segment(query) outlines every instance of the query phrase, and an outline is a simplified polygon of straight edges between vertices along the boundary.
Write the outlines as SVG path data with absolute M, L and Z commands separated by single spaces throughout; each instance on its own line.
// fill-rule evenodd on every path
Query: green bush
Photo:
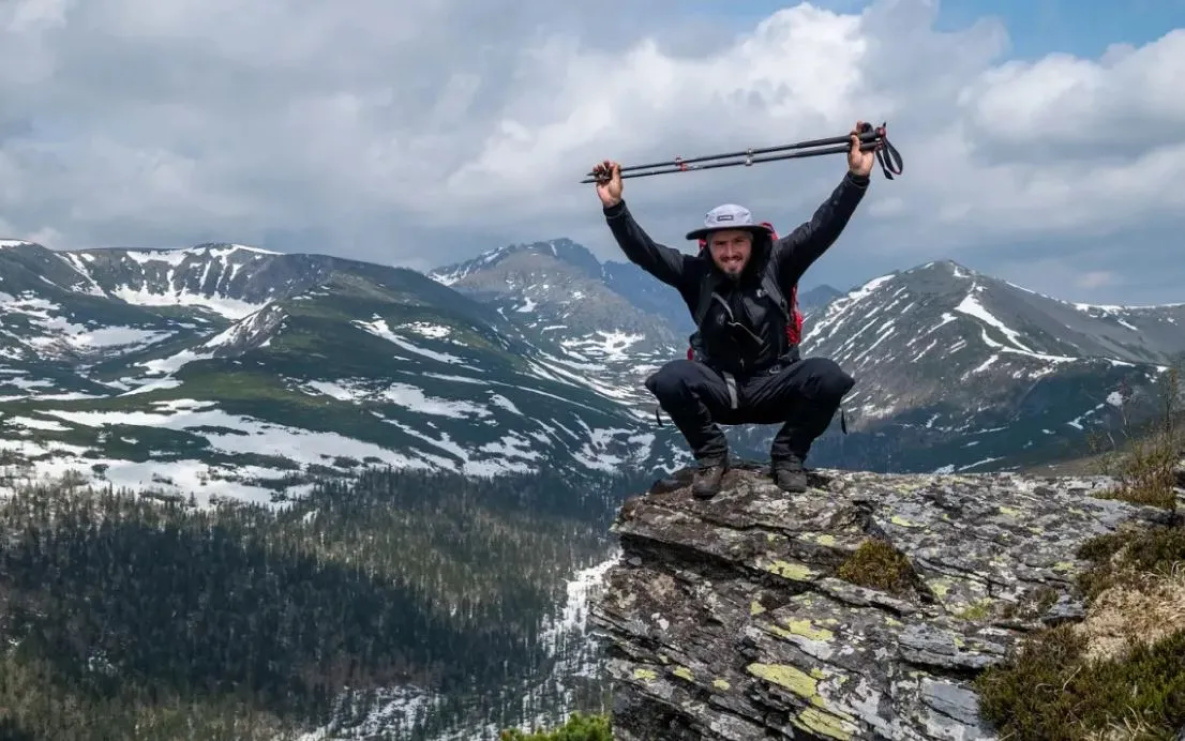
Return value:
M 1042 633 L 1009 664 L 989 669 L 977 682 L 984 714 L 996 724 L 1002 738 L 1080 741 L 1105 734 L 1108 730 L 1127 727 L 1133 735 L 1128 738 L 1169 741 L 1185 721 L 1185 636 L 1185 629 L 1149 645 L 1137 644 L 1122 658 L 1093 662 L 1084 660 L 1085 640 L 1066 625 Z
M 573 713 L 565 725 L 559 728 L 547 731 L 539 730 L 527 734 L 517 729 L 504 730 L 500 735 L 500 741 L 612 741 L 612 735 L 608 716 Z
M 1126 729 L 1126 738 L 1153 741 L 1170 741 L 1185 720 L 1185 628 L 1151 642 L 1135 641 L 1127 653 L 1100 661 L 1087 658 L 1087 639 L 1068 624 L 1036 633 L 1011 660 L 987 670 L 976 682 L 984 715 L 995 724 L 1003 738 L 1078 741 L 1103 737 L 1111 730 Z M 1090 539 L 1076 553 L 1094 564 L 1077 579 L 1088 606 L 1092 606 L 1101 594 L 1112 587 L 1138 589 L 1150 580 L 1171 579 L 1185 567 L 1185 527 L 1175 526 L 1109 534 Z

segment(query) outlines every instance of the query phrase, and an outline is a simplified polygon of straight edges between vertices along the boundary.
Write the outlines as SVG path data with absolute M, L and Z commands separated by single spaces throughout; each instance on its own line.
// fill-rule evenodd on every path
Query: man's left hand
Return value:
M 862 142 L 859 138 L 863 122 L 858 121 L 850 133 L 850 148 L 848 154 L 848 164 L 849 170 L 854 176 L 869 177 L 875 161 L 875 150 L 861 151 Z

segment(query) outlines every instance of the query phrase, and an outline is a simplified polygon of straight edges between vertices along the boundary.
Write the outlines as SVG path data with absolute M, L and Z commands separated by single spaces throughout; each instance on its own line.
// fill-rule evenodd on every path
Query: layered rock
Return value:
M 613 528 L 622 541 L 623 559 L 606 575 L 605 587 L 593 607 L 593 621 L 609 640 L 609 668 L 614 680 L 614 731 L 617 741 L 668 739 L 992 739 L 995 731 L 981 718 L 971 682 L 983 669 L 1003 659 L 1019 638 L 1038 627 L 1080 618 L 1085 611 L 1072 582 L 1087 565 L 1074 557 L 1078 546 L 1089 538 L 1125 527 L 1166 521 L 1166 511 L 1096 497 L 1107 482 L 1101 479 L 1047 479 L 1008 475 L 894 475 L 825 471 L 812 472 L 810 490 L 791 496 L 776 489 L 764 469 L 748 465 L 729 472 L 721 495 L 706 503 L 691 498 L 687 470 L 625 503 Z

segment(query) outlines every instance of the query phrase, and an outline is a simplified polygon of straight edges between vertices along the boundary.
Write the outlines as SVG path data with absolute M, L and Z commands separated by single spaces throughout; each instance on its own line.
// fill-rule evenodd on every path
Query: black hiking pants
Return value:
M 831 359 L 816 357 L 785 362 L 767 372 L 744 377 L 723 374 L 701 362 L 683 359 L 668 362 L 646 380 L 646 386 L 656 397 L 661 407 L 686 439 L 698 463 L 703 466 L 723 463 L 728 453 L 727 439 L 718 425 L 755 424 L 782 424 L 771 445 L 771 461 L 775 466 L 793 454 L 804 460 L 814 440 L 826 431 L 842 399 L 856 382 Z

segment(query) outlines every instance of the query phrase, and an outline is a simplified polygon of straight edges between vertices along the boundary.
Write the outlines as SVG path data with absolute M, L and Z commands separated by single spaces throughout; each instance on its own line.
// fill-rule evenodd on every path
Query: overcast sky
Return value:
M 1060 298 L 1097 302 L 1185 302 L 1185 0 L 1088 1 L 847 0 L 810 4 L 658 0 L 570 3 L 518 0 L 3 0 L 0 4 L 0 237 L 32 239 L 57 249 L 98 246 L 182 246 L 210 240 L 243 242 L 285 252 L 310 251 L 429 269 L 510 242 L 572 237 L 605 259 L 618 257 L 591 187 L 578 182 L 594 161 L 607 157 L 630 163 L 772 145 L 845 133 L 860 117 L 885 122 L 907 165 L 903 178 L 889 182 L 876 170 L 870 192 L 848 231 L 803 282 L 846 288 L 883 272 L 945 257 Z M 809 216 L 846 169 L 842 156 L 626 181 L 626 200 L 653 237 L 685 248 L 682 235 L 719 202 L 741 202 L 786 231 Z

